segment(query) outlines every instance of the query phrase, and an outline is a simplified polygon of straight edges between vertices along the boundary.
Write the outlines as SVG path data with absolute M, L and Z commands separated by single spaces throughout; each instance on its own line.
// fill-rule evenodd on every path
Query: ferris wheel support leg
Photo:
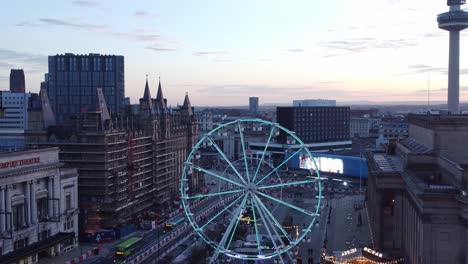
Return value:
M 263 209 L 263 212 L 270 216 L 270 217 L 278 228 L 288 240 L 290 243 L 294 242 L 292 240 L 284 229 L 278 221 L 272 214 L 259 198 L 255 196 L 256 201 L 259 206 L 260 204 L 260 209 Z
M 260 211 L 264 210 L 263 211 L 263 216 L 261 217 L 264 217 L 266 212 L 269 215 L 278 227 L 290 242 L 292 243 L 291 239 L 289 237 L 286 232 L 277 221 L 271 214 L 266 207 L 261 201 L 258 197 L 255 196 L 255 199 L 257 203 L 257 205 L 260 205 L 258 209 Z M 280 237 L 277 231 L 273 226 L 273 225 L 269 219 L 267 217 L 267 219 L 272 227 L 273 230 L 281 243 L 284 249 L 286 246 Z M 286 254 L 289 258 L 291 261 L 291 263 L 294 263 L 294 261 L 290 255 L 288 254 Z
M 257 205 L 258 211 L 261 217 L 266 229 L 269 236 L 277 252 L 280 252 L 280 250 L 275 240 L 267 223 L 267 221 L 268 221 L 270 225 L 274 230 L 274 228 L 269 219 L 264 216 L 262 211 L 260 207 L 257 202 L 253 199 L 254 201 Z M 281 255 L 282 254 L 278 254 L 279 259 L 280 257 L 281 263 L 284 263 L 284 261 Z
M 226 230 L 221 240 L 218 245 L 217 249 L 215 250 L 211 259 L 209 263 L 211 264 L 215 264 L 220 252 L 221 248 L 223 247 L 227 240 L 234 226 L 239 220 L 240 215 L 242 212 L 247 200 L 248 194 L 246 194 L 243 199 L 242 202 L 236 210 L 234 216 Z

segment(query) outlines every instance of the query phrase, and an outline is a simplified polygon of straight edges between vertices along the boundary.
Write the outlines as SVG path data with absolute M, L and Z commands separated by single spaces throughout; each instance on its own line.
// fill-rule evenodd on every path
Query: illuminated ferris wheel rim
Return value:
M 276 123 L 259 119 L 238 119 L 219 126 L 203 136 L 192 149 L 184 165 L 180 187 L 181 197 L 183 208 L 190 223 L 200 237 L 215 250 L 216 255 L 222 253 L 230 257 L 248 260 L 266 259 L 278 256 L 281 260 L 281 255 L 296 246 L 310 231 L 319 213 L 321 197 L 321 178 L 312 154 L 302 140 L 292 132 Z M 317 175 L 313 180 L 309 180 L 268 185 L 259 185 L 263 182 L 295 156 L 304 152 L 310 157 L 314 165 L 312 170 Z M 281 130 L 296 140 L 296 146 L 300 147 L 279 165 L 260 179 L 257 179 L 260 168 L 264 162 L 265 154 L 276 129 Z M 270 132 L 260 161 L 252 177 L 249 175 L 249 171 L 243 131 L 242 123 L 256 123 L 271 126 Z M 311 184 L 318 184 L 318 194 L 315 212 L 304 209 L 275 198 L 261 191 L 263 190 Z M 259 196 L 290 208 L 312 217 L 310 223 L 296 239 L 288 237 L 287 233 L 261 200 Z M 240 218 L 246 209 L 246 204 L 249 198 L 250 207 L 253 212 L 253 218 L 258 254 L 251 255 L 241 254 L 229 249 Z M 217 131 L 230 126 L 235 126 L 235 131 L 239 133 L 242 147 L 242 151 L 245 168 L 245 179 L 221 150 L 212 137 Z M 241 188 L 237 190 L 230 190 L 214 193 L 202 194 L 187 196 L 187 172 L 188 168 L 197 170 Z M 235 181 L 216 174 L 207 169 L 202 168 L 192 163 L 193 154 L 200 148 L 202 143 L 207 142 L 216 149 L 218 153 L 234 172 L 239 178 Z M 223 195 L 231 195 L 224 208 L 202 226 L 197 223 L 195 215 L 190 209 L 189 200 Z M 204 228 L 222 214 L 225 213 L 240 200 L 240 205 L 231 212 L 232 218 L 220 242 L 212 241 L 204 232 Z M 261 219 L 274 246 L 275 251 L 271 253 L 263 253 L 259 238 L 258 223 L 259 219 Z M 280 238 L 277 246 L 276 241 L 280 236 L 274 226 L 276 226 L 289 241 L 287 246 Z M 227 234 L 232 235 L 226 247 Z M 255 208 L 261 218 L 256 220 Z M 275 235 L 268 229 L 269 223 Z M 265 219 L 269 220 L 268 224 Z

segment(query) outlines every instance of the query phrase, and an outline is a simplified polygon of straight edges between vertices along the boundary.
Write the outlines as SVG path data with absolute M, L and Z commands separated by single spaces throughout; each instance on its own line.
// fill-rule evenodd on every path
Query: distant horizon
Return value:
M 395 106 L 421 106 L 428 107 L 427 102 L 421 101 L 410 101 L 388 102 L 381 102 L 363 101 L 359 101 L 341 102 L 337 101 L 337 106 Z M 198 107 L 205 107 L 214 108 L 218 107 L 225 108 L 234 107 L 239 108 L 239 107 L 248 109 L 249 105 L 247 104 L 245 105 L 242 104 L 238 105 L 215 105 L 211 106 L 203 105 L 192 105 Z M 259 104 L 260 107 L 281 106 L 292 106 L 292 102 L 290 103 L 269 103 Z M 432 106 L 436 107 L 438 106 L 447 105 L 447 102 L 439 101 L 434 101 L 429 104 L 430 108 Z M 461 101 L 460 105 L 468 104 L 468 101 Z

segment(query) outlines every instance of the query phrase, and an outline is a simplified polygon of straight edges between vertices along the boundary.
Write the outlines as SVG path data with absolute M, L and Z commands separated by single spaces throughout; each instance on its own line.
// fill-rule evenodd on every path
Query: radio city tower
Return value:
M 459 103 L 459 95 L 460 91 L 459 82 L 460 69 L 459 63 L 460 57 L 459 53 L 460 49 L 460 31 L 464 29 L 468 28 L 468 13 L 460 9 L 461 5 L 465 4 L 467 0 L 447 0 L 447 4 L 450 8 L 449 12 L 439 14 L 437 18 L 438 22 L 439 28 L 449 31 L 450 35 L 449 48 L 448 86 L 448 111 L 452 114 L 460 114 Z

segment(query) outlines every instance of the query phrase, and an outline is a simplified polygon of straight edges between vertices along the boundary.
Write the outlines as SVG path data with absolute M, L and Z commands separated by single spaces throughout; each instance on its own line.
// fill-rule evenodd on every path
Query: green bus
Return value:
M 133 254 L 135 253 L 135 245 L 142 239 L 139 237 L 132 237 L 127 240 L 123 242 L 116 246 L 115 251 L 115 259 L 114 263 L 121 264 L 126 263 L 127 259 Z

